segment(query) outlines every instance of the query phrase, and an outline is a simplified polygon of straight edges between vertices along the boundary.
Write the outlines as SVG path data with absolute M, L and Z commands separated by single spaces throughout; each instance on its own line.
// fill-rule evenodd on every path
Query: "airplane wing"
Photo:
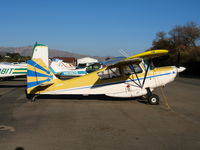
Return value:
M 152 50 L 141 53 L 131 56 L 125 59 L 141 58 L 152 58 L 159 57 L 168 53 L 170 51 L 162 49 L 160 50 Z
M 149 71 L 150 63 L 148 63 L 146 68 L 145 71 L 143 78 L 143 80 L 141 83 L 140 81 L 137 73 L 134 68 L 131 64 L 140 64 L 143 60 L 144 59 L 149 59 L 161 56 L 168 53 L 168 50 L 152 50 L 148 51 L 134 55 L 123 59 L 119 61 L 114 63 L 115 64 L 108 65 L 105 70 L 109 69 L 113 67 L 117 67 L 121 65 L 128 64 L 130 68 L 133 72 L 135 74 L 137 81 L 138 79 L 138 83 L 133 80 L 133 81 L 138 87 L 143 88 L 143 87 L 145 83 L 148 71 Z
M 138 64 L 143 60 L 140 58 L 134 58 L 132 59 L 125 59 L 114 64 L 108 66 L 107 68 L 118 66 L 124 64 L 122 65 L 127 64 L 135 63 L 133 64 Z
M 141 59 L 152 58 L 159 57 L 168 53 L 168 50 L 164 50 L 165 49 L 161 50 L 152 50 L 144 52 L 134 55 L 131 56 L 120 60 L 118 62 L 114 62 L 108 65 L 108 68 L 116 66 L 123 64 L 127 64 L 132 63 L 138 64 L 143 60 Z
M 100 63 L 107 66 L 112 65 L 120 61 L 125 59 L 127 57 L 113 57 L 115 58 L 110 58 L 109 60 L 101 62 Z

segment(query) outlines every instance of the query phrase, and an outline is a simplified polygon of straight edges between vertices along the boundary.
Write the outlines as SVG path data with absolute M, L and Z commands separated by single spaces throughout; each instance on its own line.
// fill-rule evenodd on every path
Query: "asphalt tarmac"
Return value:
M 178 78 L 175 82 L 168 84 L 165 88 L 156 90 L 160 97 L 162 104 L 154 106 L 136 100 L 126 99 L 118 99 L 101 96 L 85 97 L 80 96 L 74 97 L 43 97 L 35 102 L 31 102 L 26 99 L 24 92 L 26 88 L 26 82 L 24 78 L 8 81 L 0 81 L 0 150 L 77 150 L 154 150 L 200 150 L 200 80 L 196 79 Z

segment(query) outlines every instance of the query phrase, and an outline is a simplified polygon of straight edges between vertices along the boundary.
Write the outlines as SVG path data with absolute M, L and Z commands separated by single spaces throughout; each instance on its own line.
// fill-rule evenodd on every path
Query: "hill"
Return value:
M 91 56 L 80 54 L 64 51 L 55 49 L 49 49 L 49 56 L 50 58 L 59 56 L 60 57 L 72 57 L 77 58 L 90 57 L 100 60 L 98 61 L 103 61 L 104 59 L 104 57 L 92 56 Z M 33 47 L 31 46 L 26 46 L 24 47 L 0 47 L 0 54 L 4 54 L 5 55 L 7 53 L 18 53 L 22 56 L 32 56 Z

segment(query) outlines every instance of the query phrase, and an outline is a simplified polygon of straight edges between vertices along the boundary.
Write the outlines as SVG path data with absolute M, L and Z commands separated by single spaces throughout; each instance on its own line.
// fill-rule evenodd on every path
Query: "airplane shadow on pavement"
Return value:
M 26 87 L 26 84 L 20 85 L 11 84 L 9 85 L 0 85 L 0 88 L 19 88 Z
M 18 147 L 14 150 L 26 150 L 22 147 Z
M 44 99 L 43 100 L 49 99 L 47 100 L 96 100 L 111 101 L 129 101 L 138 100 L 136 101 L 140 100 L 139 101 L 143 99 L 137 97 L 135 98 L 123 98 L 115 97 L 111 97 L 104 95 L 91 95 L 87 96 L 79 95 L 40 95 L 38 96 L 36 101 L 42 99 L 40 100 Z

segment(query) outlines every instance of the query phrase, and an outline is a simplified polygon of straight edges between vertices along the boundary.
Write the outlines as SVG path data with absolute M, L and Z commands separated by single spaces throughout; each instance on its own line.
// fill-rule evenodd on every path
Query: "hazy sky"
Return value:
M 160 31 L 165 31 L 167 32 L 176 25 L 182 25 L 188 22 L 193 21 L 200 25 L 200 0 L 0 0 L 0 46 L 15 46 L 13 47 L 32 45 L 37 41 L 40 43 L 45 44 L 52 48 L 83 54 L 105 56 L 109 55 L 116 56 L 120 55 L 119 50 L 126 50 L 128 54 L 135 54 L 144 51 L 152 46 L 152 40 L 155 39 L 155 34 Z

